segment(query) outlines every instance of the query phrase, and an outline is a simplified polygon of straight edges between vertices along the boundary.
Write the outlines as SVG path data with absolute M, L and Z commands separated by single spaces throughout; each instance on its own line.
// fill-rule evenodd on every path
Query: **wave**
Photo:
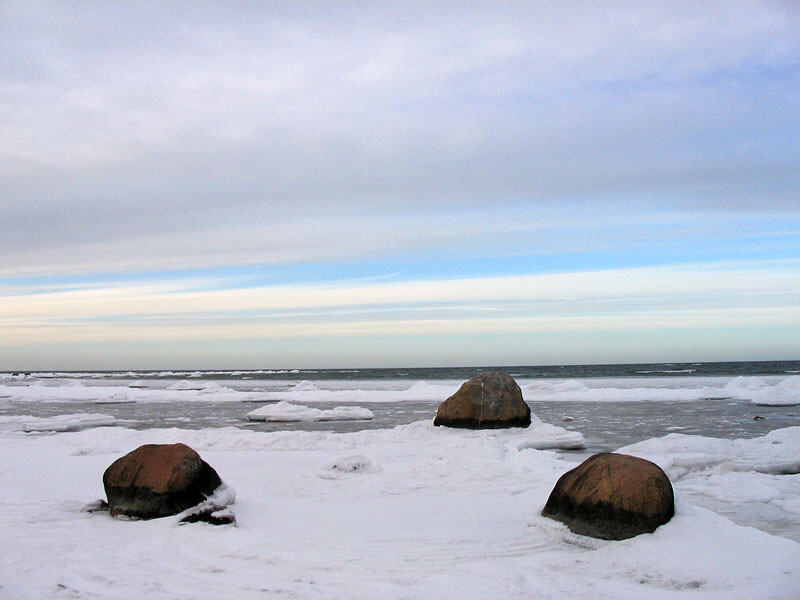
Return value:
M 237 401 L 254 402 L 284 401 L 296 403 L 317 402 L 333 402 L 351 404 L 368 402 L 377 403 L 414 401 L 423 402 L 441 402 L 456 392 L 463 382 L 451 380 L 418 381 L 412 384 L 401 380 L 369 380 L 347 381 L 338 380 L 282 382 L 267 388 L 233 389 L 212 380 L 183 379 L 166 388 L 148 387 L 135 380 L 131 385 L 97 385 L 96 381 L 86 385 L 76 380 L 42 381 L 33 380 L 28 383 L 18 380 L 0 383 L 0 398 L 4 401 L 78 401 L 104 403 L 202 401 Z M 800 404 L 800 375 L 785 376 L 718 378 L 708 377 L 577 379 L 521 379 L 517 381 L 527 402 L 637 402 L 648 401 L 687 402 L 711 399 L 729 399 L 750 401 L 755 404 L 780 406 Z
M 759 377 L 745 377 L 741 376 L 731 379 L 726 378 L 693 380 L 688 378 L 668 385 L 660 381 L 644 385 L 637 379 L 602 380 L 591 384 L 576 380 L 553 381 L 547 380 L 532 381 L 521 386 L 526 401 L 605 401 L 610 402 L 633 401 L 680 401 L 685 402 L 712 399 L 728 399 L 745 400 L 758 404 L 783 405 L 800 404 L 800 376 L 791 376 L 775 382 Z

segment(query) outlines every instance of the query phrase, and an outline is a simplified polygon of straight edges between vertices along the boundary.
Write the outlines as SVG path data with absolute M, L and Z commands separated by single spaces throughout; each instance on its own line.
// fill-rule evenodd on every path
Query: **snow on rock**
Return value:
M 363 455 L 352 455 L 335 459 L 328 462 L 319 469 L 317 473 L 319 477 L 326 479 L 338 479 L 346 475 L 379 472 L 380 468 L 376 466 L 373 460 Z
M 57 432 L 78 431 L 83 429 L 113 425 L 116 419 L 111 415 L 94 413 L 76 413 L 50 417 L 16 416 L 0 416 L 0 431 L 47 432 Z
M 275 404 L 271 404 L 247 413 L 248 420 L 255 421 L 286 422 L 305 421 L 330 421 L 353 420 L 371 420 L 374 416 L 373 412 L 365 408 L 352 406 L 340 406 L 327 410 L 322 410 L 301 405 L 297 405 L 284 401 Z

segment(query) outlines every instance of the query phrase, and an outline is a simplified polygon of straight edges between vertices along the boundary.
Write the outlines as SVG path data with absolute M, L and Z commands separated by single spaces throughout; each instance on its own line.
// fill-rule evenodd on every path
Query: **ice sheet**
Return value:
M 663 468 L 670 477 L 677 491 L 696 504 L 709 508 L 740 522 L 757 526 L 786 535 L 800 542 L 800 440 L 800 426 L 773 431 L 761 438 L 732 440 L 677 434 L 673 434 L 623 447 L 619 451 L 651 460 Z

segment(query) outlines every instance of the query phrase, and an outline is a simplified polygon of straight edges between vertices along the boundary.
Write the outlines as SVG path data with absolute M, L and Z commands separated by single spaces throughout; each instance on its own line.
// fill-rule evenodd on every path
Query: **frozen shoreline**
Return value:
M 121 381 L 86 377 L 45 379 L 0 377 L 0 402 L 94 402 L 100 404 L 170 402 L 280 402 L 302 403 L 306 402 L 352 404 L 368 402 L 442 401 L 457 391 L 463 381 L 449 380 L 277 380 L 258 381 L 202 379 Z M 591 379 L 518 379 L 525 401 L 531 403 L 546 401 L 575 402 L 695 402 L 707 399 L 728 399 L 745 400 L 757 405 L 782 406 L 800 405 L 800 375 L 757 376 L 601 378 Z
M 0 433 L 0 453 L 7 490 L 0 505 L 2 528 L 16 549 L 0 557 L 2 592 L 13 598 L 78 597 L 131 598 L 254 597 L 369 598 L 536 598 L 569 596 L 579 598 L 793 598 L 800 589 L 800 543 L 741 525 L 700 506 L 697 497 L 710 498 L 743 513 L 765 503 L 799 521 L 798 476 L 774 474 L 800 454 L 800 428 L 783 429 L 753 440 L 721 440 L 675 434 L 630 447 L 625 451 L 665 461 L 677 493 L 677 517 L 654 533 L 616 543 L 581 537 L 538 515 L 556 479 L 573 464 L 552 451 L 534 449 L 536 436 L 529 430 L 472 431 L 435 428 L 427 421 L 388 429 L 347 433 L 288 431 L 266 433 L 227 428 L 193 430 L 102 428 L 59 434 Z M 101 474 L 114 459 L 142 444 L 179 442 L 193 446 L 237 492 L 237 527 L 216 527 L 200 524 L 177 527 L 171 518 L 130 523 L 79 511 L 84 503 L 103 497 Z M 371 467 L 326 478 L 326 465 L 356 456 Z

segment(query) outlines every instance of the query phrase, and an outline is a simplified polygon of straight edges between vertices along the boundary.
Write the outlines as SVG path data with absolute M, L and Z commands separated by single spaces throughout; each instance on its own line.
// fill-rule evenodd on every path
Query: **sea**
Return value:
M 433 418 L 439 403 L 455 392 L 462 383 L 481 371 L 503 371 L 515 378 L 534 414 L 542 421 L 583 433 L 587 446 L 580 453 L 608 451 L 646 439 L 679 433 L 734 439 L 760 437 L 772 430 L 800 425 L 800 360 L 777 361 L 664 363 L 540 366 L 488 366 L 428 368 L 300 369 L 0 372 L 0 421 L 26 417 L 47 418 L 63 415 L 101 414 L 113 417 L 115 426 L 137 429 L 168 428 L 198 429 L 232 427 L 260 431 L 296 430 L 346 432 L 367 429 L 384 429 Z M 313 408 L 328 409 L 336 405 L 369 408 L 375 418 L 362 421 L 258 422 L 248 420 L 247 413 L 259 407 L 282 401 Z

